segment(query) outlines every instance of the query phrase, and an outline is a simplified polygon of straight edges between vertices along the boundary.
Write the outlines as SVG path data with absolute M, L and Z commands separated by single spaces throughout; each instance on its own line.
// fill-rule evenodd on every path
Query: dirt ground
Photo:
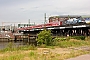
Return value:
M 90 60 L 90 54 L 85 54 L 87 55 L 82 55 L 74 58 L 66 59 L 69 60 Z

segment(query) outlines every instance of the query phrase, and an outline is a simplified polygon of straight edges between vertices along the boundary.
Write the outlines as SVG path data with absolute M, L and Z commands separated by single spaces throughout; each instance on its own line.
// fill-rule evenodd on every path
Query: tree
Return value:
M 45 30 L 41 31 L 38 35 L 37 41 L 38 45 L 40 45 L 44 44 L 48 46 L 52 45 L 52 40 L 51 31 L 49 30 Z

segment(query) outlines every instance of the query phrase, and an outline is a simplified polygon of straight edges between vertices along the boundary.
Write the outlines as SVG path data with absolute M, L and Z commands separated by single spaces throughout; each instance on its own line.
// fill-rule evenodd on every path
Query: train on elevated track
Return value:
M 36 25 L 32 26 L 31 26 L 20 28 L 17 29 L 19 30 L 23 31 L 21 30 L 26 30 L 39 29 L 53 27 L 57 27 L 62 26 L 60 27 L 65 26 L 75 26 L 73 25 L 77 26 L 75 25 L 81 25 L 86 24 L 85 19 L 82 18 L 82 16 L 72 16 L 66 15 L 68 16 L 55 16 L 49 17 L 49 23 Z

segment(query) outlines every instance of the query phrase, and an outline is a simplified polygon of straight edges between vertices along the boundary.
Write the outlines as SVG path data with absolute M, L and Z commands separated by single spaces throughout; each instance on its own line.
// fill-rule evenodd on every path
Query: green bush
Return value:
M 70 37 L 57 37 L 52 40 L 57 41 L 67 41 L 65 40 L 69 41 L 70 39 Z
M 70 39 L 70 37 L 57 37 L 53 39 L 53 43 L 54 47 L 55 45 L 59 45 L 57 44 L 64 41 L 69 41 Z
M 57 38 L 57 37 L 53 40 L 60 41 L 65 41 L 67 39 L 65 38 Z
M 72 38 L 74 39 L 81 40 L 85 40 L 85 36 L 73 36 Z
M 41 31 L 38 35 L 38 38 L 36 39 L 37 41 L 37 43 L 40 47 L 40 45 L 44 44 L 48 46 L 52 45 L 52 41 L 53 43 L 52 39 L 51 32 L 50 30 L 45 30 Z

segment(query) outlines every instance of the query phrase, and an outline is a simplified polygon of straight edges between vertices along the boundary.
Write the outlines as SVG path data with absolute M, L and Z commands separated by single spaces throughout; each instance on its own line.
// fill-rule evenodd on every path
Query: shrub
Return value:
M 67 39 L 65 38 L 57 38 L 57 37 L 53 39 L 56 41 L 65 41 Z
M 52 39 L 51 32 L 50 30 L 44 30 L 42 31 L 38 34 L 38 38 L 35 40 L 37 40 L 37 44 L 40 45 L 44 44 L 48 46 L 52 45 L 52 41 L 53 43 Z
M 53 39 L 53 45 L 58 45 L 58 43 L 65 41 L 69 41 L 70 39 L 70 37 L 57 37 Z
M 85 36 L 73 36 L 72 38 L 79 40 L 85 40 Z

